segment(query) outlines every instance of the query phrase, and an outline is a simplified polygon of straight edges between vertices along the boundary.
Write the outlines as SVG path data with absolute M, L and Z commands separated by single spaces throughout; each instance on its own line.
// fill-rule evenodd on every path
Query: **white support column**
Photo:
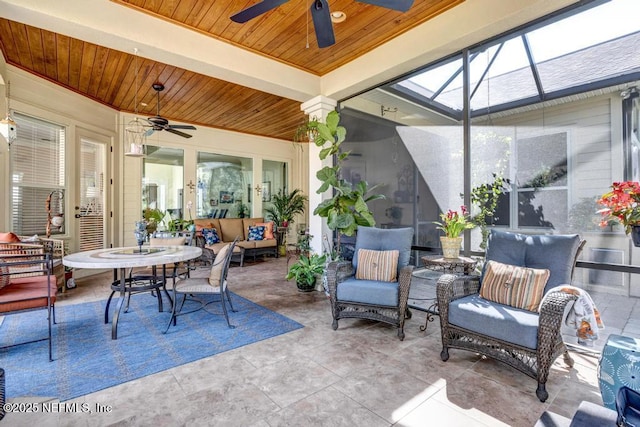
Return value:
M 316 176 L 317 171 L 326 165 L 332 165 L 332 159 L 328 158 L 324 162 L 319 159 L 320 148 L 310 141 L 308 150 L 309 162 L 309 231 L 313 238 L 311 242 L 312 251 L 319 254 L 322 253 L 322 236 L 326 235 L 331 239 L 331 232 L 322 218 L 312 214 L 315 209 L 329 194 L 317 194 L 316 190 L 320 187 L 321 183 Z M 337 103 L 335 100 L 319 95 L 301 104 L 301 110 L 312 119 L 316 119 L 323 122 L 325 121 L 328 114 L 336 109 Z

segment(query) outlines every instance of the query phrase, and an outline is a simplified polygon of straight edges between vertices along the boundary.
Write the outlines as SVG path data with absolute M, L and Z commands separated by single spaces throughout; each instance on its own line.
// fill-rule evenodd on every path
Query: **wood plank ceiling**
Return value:
M 169 120 L 288 140 L 292 140 L 296 129 L 304 120 L 299 101 L 288 99 L 126 53 L 6 19 L 0 17 L 0 46 L 6 62 L 120 111 L 134 113 L 136 65 L 138 69 L 138 114 L 143 117 L 156 115 L 156 95 L 151 86 L 154 82 L 162 82 L 166 88 L 160 95 L 160 114 Z M 251 51 L 321 76 L 368 52 L 376 47 L 460 3 L 465 0 L 416 0 L 412 8 L 405 14 L 351 0 L 330 1 L 331 11 L 344 11 L 348 17 L 344 23 L 334 24 L 336 44 L 323 50 L 317 47 L 312 23 L 309 23 L 309 48 L 306 47 L 307 12 L 306 1 L 292 0 L 269 12 L 244 24 L 233 23 L 228 17 L 257 1 L 207 0 L 112 0 Z

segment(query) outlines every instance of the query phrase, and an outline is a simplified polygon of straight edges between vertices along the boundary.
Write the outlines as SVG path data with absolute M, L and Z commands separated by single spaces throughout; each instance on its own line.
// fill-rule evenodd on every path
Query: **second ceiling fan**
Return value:
M 335 44 L 335 39 L 329 6 L 327 0 L 313 0 L 310 10 L 314 25 L 317 41 L 320 48 L 328 47 Z M 231 16 L 231 20 L 238 23 L 244 23 L 277 7 L 285 3 L 290 0 L 263 0 Z M 402 12 L 408 11 L 411 7 L 414 0 L 357 0 L 357 1 Z
M 192 135 L 182 132 L 176 129 L 185 129 L 196 130 L 196 127 L 189 125 L 170 125 L 168 120 L 160 115 L 160 92 L 164 90 L 165 86 L 161 83 L 153 83 L 152 88 L 156 91 L 157 99 L 157 112 L 156 116 L 145 119 L 149 124 L 150 128 L 147 130 L 146 135 L 149 136 L 155 131 L 162 131 L 162 130 L 187 138 L 191 138 Z

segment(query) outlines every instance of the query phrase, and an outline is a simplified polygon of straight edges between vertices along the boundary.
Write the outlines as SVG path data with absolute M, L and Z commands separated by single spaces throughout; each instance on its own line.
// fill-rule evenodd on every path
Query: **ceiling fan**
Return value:
M 146 136 L 150 135 L 155 131 L 160 131 L 164 130 L 186 138 L 191 138 L 192 135 L 182 132 L 176 129 L 185 129 L 196 130 L 196 127 L 189 125 L 170 125 L 167 119 L 161 116 L 160 115 L 160 92 L 164 90 L 165 86 L 161 83 L 153 83 L 152 88 L 157 92 L 157 112 L 156 116 L 145 119 L 151 127 L 145 132 Z
M 327 0 L 313 0 L 310 10 L 314 25 L 318 45 L 321 49 L 335 44 L 335 40 L 329 6 Z M 244 23 L 281 5 L 289 0 L 263 0 L 233 15 L 230 19 L 237 23 Z M 360 2 L 382 7 L 402 12 L 408 11 L 411 7 L 414 0 L 355 0 Z

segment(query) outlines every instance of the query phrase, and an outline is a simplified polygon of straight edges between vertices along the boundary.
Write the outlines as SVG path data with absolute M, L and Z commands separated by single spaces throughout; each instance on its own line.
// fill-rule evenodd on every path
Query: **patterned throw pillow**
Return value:
M 257 226 L 249 226 L 248 229 L 249 233 L 248 234 L 248 240 L 251 241 L 263 240 L 264 239 L 265 227 L 256 225 Z
M 364 249 L 358 249 L 356 279 L 395 282 L 397 279 L 397 274 L 399 250 L 379 251 Z
M 202 234 L 205 239 L 205 244 L 208 245 L 212 245 L 220 242 L 220 239 L 216 229 L 214 228 L 203 228 L 202 230 Z
M 550 276 L 550 271 L 547 269 L 537 269 L 504 264 L 494 261 L 488 261 L 486 267 L 480 290 L 480 296 L 491 301 L 534 312 L 538 311 L 540 303 L 542 299 L 545 286 Z
M 8 274 L 9 274 L 9 270 L 8 266 L 0 266 L 0 289 L 4 288 L 5 286 L 9 285 L 9 281 L 10 277 Z M 5 261 L 6 260 L 0 258 L 0 263 L 4 263 Z
M 263 226 L 265 227 L 264 234 L 264 239 L 273 239 L 275 238 L 273 233 L 274 227 L 273 229 L 274 225 L 273 221 L 269 222 L 263 223 L 257 223 L 254 225 L 259 226 Z

